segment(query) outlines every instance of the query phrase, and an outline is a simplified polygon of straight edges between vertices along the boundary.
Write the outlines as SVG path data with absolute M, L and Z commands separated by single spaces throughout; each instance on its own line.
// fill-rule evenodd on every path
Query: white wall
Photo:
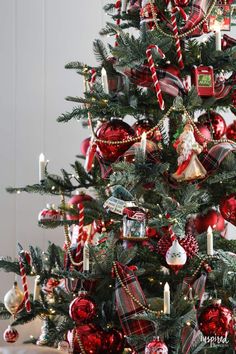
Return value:
M 61 167 L 69 168 L 69 164 L 74 161 L 74 156 L 80 152 L 80 143 L 87 134 L 86 130 L 82 129 L 80 124 L 74 121 L 68 124 L 57 124 L 56 119 L 60 113 L 71 110 L 73 103 L 64 102 L 64 97 L 68 95 L 80 96 L 82 92 L 82 80 L 75 72 L 64 69 L 64 65 L 70 61 L 77 60 L 91 64 L 95 64 L 95 59 L 92 52 L 92 45 L 93 39 L 98 38 L 99 29 L 104 25 L 106 19 L 104 13 L 101 9 L 106 0 L 0 0 L 0 78 L 1 82 L 0 93 L 1 130 L 0 147 L 1 174 L 0 179 L 0 238 L 0 255 L 16 257 L 16 244 L 18 240 L 26 248 L 30 244 L 46 248 L 48 239 L 58 244 L 63 244 L 63 234 L 61 230 L 51 231 L 45 231 L 37 226 L 37 214 L 51 198 L 25 194 L 17 195 L 10 195 L 5 192 L 5 186 L 24 186 L 38 181 L 38 157 L 40 152 L 44 152 L 46 156 L 50 161 L 50 171 L 58 172 Z M 14 279 L 14 275 L 1 272 L 0 277 L 2 285 L 0 289 L 0 300 L 12 285 Z M 18 326 L 21 336 L 21 340 L 31 333 L 38 334 L 38 326 L 30 324 L 27 329 Z M 7 325 L 7 321 L 1 321 L 0 328 L 0 342 L 1 334 Z

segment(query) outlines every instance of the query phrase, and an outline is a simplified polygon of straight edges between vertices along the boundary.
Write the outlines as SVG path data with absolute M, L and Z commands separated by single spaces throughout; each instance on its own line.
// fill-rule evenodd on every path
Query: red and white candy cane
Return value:
M 83 241 L 84 231 L 84 207 L 82 203 L 79 203 L 77 207 L 78 207 L 79 211 L 79 215 L 78 232 L 78 236 L 77 243 L 78 243 L 76 251 L 76 255 L 75 257 L 77 262 L 78 260 L 82 254 L 82 248 L 84 240 Z
M 117 0 L 115 6 L 115 7 L 117 10 L 117 14 L 118 18 L 116 20 L 116 25 L 119 26 L 121 22 L 121 20 L 119 16 L 120 16 L 121 12 L 121 0 Z M 118 45 L 117 39 L 119 36 L 118 32 L 115 36 L 116 40 L 115 42 L 115 46 L 119 46 Z
M 93 86 L 96 80 L 96 71 L 93 67 L 90 71 L 91 75 L 91 77 L 89 82 L 90 90 L 93 91 Z
M 31 312 L 31 305 L 29 299 L 29 294 L 27 281 L 25 268 L 22 259 L 20 255 L 19 258 L 20 272 L 22 283 L 24 294 L 24 301 L 26 310 L 28 313 Z
M 182 70 L 184 67 L 183 59 L 182 54 L 180 41 L 179 37 L 177 24 L 176 17 L 176 13 L 179 12 L 182 17 L 185 21 L 187 20 L 187 16 L 184 10 L 180 7 L 175 6 L 177 7 L 172 8 L 171 13 L 171 20 L 173 33 L 175 37 L 175 42 L 177 54 L 178 61 L 179 67 Z
M 156 92 L 157 99 L 161 110 L 165 110 L 165 106 L 161 90 L 160 84 L 158 79 L 154 62 L 152 54 L 152 50 L 155 49 L 157 50 L 163 60 L 165 57 L 165 55 L 157 45 L 149 45 L 146 51 L 146 55 L 148 60 L 149 67 L 152 74 L 152 77 L 154 85 Z

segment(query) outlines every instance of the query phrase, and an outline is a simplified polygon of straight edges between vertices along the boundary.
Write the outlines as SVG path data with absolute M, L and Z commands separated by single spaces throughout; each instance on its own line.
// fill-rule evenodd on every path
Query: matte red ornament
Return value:
M 5 342 L 10 343 L 15 343 L 17 340 L 19 336 L 19 334 L 17 330 L 13 327 L 12 327 L 9 325 L 7 329 L 5 331 L 3 335 L 3 338 Z
M 225 229 L 225 221 L 221 214 L 217 211 L 213 209 L 211 209 L 205 214 L 198 214 L 194 221 L 194 225 L 197 232 L 198 233 L 200 234 L 207 231 L 208 227 L 211 226 L 213 230 L 221 232 Z
M 190 0 L 173 0 L 173 1 L 176 6 L 183 7 L 188 6 L 190 2 Z
M 94 301 L 87 295 L 87 292 L 80 292 L 78 296 L 70 303 L 69 312 L 70 317 L 78 324 L 80 324 L 92 321 L 96 315 L 96 305 Z
M 196 129 L 194 129 L 194 136 L 197 142 L 202 145 L 212 138 L 210 131 L 206 126 L 200 123 L 196 123 L 196 125 L 199 131 L 203 136 L 203 137 L 198 133 Z M 205 136 L 205 140 L 204 138 Z
M 212 131 L 214 140 L 218 140 L 221 139 L 226 132 L 227 126 L 225 121 L 223 117 L 219 114 L 213 111 L 209 111 L 211 112 L 202 115 L 198 118 L 199 122 L 200 122 L 205 125 L 206 125 L 209 130 Z
M 227 128 L 226 132 L 226 136 L 228 139 L 236 141 L 236 120 L 234 120 L 233 123 L 230 124 Z
M 210 337 L 214 336 L 225 337 L 230 333 L 232 333 L 233 329 L 232 313 L 231 310 L 226 307 L 221 305 L 221 300 L 215 300 L 213 304 L 203 309 L 200 314 L 198 318 L 198 322 L 199 328 L 204 335 Z
M 145 350 L 145 354 L 168 354 L 168 349 L 165 343 L 157 337 L 158 338 L 155 338 L 150 342 L 146 345 Z
M 117 141 L 124 141 L 133 137 L 135 134 L 134 130 L 126 123 L 120 119 L 112 119 L 111 121 L 103 123 L 99 126 L 96 132 L 97 139 L 108 141 L 106 142 Z M 128 142 L 123 144 L 113 145 L 97 141 L 98 148 L 98 152 L 99 152 L 102 158 L 109 162 L 113 162 L 117 160 L 121 156 L 122 156 L 127 149 L 134 143 L 132 142 Z
M 89 138 L 84 139 L 82 142 L 80 147 L 82 155 L 85 156 L 86 156 L 87 151 L 90 145 L 91 137 L 87 137 Z
M 92 201 L 93 199 L 92 197 L 82 192 L 79 194 L 75 194 L 77 195 L 72 196 L 68 202 L 68 205 L 74 208 L 77 208 L 78 204 L 88 201 Z M 79 209 L 77 215 L 71 215 L 67 214 L 67 219 L 70 220 L 79 220 Z
M 56 227 L 57 227 L 62 218 L 62 215 L 60 210 L 56 210 L 53 206 L 53 205 L 48 204 L 46 208 L 41 211 L 40 212 L 38 216 L 38 223 L 41 227 L 45 227 L 47 226 L 51 228 Z
M 146 134 L 150 129 L 154 127 L 154 125 L 155 125 L 153 121 L 149 119 L 143 119 L 138 121 L 132 126 L 137 136 L 143 136 L 141 135 L 145 132 Z M 160 131 L 157 129 L 151 132 L 152 133 L 147 134 L 147 139 L 149 140 L 156 141 L 160 141 L 162 138 Z
M 220 203 L 220 211 L 224 219 L 236 226 L 236 192 L 225 197 Z

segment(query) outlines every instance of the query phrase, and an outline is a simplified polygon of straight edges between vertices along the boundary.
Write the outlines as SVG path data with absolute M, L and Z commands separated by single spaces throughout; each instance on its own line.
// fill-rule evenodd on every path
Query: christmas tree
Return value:
M 227 225 L 236 225 L 236 126 L 235 121 L 227 126 L 223 116 L 229 111 L 236 113 L 236 39 L 220 32 L 230 30 L 230 22 L 234 21 L 235 6 L 232 0 L 152 0 L 132 1 L 119 0 L 106 5 L 104 9 L 112 18 L 100 34 L 114 36 L 114 45 L 105 46 L 101 40 L 94 40 L 94 52 L 98 62 L 97 68 L 78 62 L 70 62 L 65 68 L 74 70 L 84 77 L 84 97 L 67 97 L 68 101 L 76 102 L 76 107 L 58 118 L 60 124 L 74 119 L 81 120 L 91 133 L 81 144 L 81 153 L 68 171 L 62 168 L 60 175 L 50 173 L 43 153 L 39 157 L 40 183 L 7 189 L 10 193 L 25 192 L 58 196 L 58 206 L 49 205 L 39 213 L 39 227 L 59 229 L 64 238 L 60 245 L 50 243 L 46 252 L 30 244 L 28 250 L 18 244 L 18 259 L 0 258 L 0 268 L 19 275 L 22 282 L 7 292 L 0 308 L 1 319 L 14 319 L 4 334 L 5 342 L 14 343 L 18 337 L 16 326 L 33 321 L 37 316 L 42 319 L 41 335 L 32 342 L 37 344 L 55 347 L 64 352 L 86 354 L 117 353 L 233 353 L 236 348 L 236 241 L 227 238 Z M 30 295 L 27 277 L 35 277 L 34 293 Z

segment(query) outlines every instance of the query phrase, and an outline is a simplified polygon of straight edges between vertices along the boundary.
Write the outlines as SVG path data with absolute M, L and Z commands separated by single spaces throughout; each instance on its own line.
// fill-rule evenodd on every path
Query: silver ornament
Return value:
M 19 288 L 16 281 L 11 289 L 9 290 L 4 297 L 4 304 L 6 308 L 12 315 L 16 315 L 23 307 L 21 306 L 23 303 L 24 299 L 24 295 L 22 291 Z

